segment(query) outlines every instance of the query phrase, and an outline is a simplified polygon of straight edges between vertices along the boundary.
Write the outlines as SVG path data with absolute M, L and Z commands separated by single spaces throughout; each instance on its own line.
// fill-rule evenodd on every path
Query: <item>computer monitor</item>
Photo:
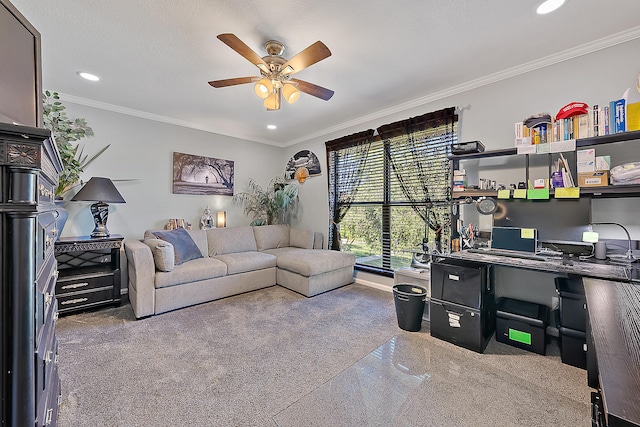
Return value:
M 556 243 L 563 244 L 582 243 L 582 232 L 590 230 L 591 204 L 589 198 L 569 199 L 558 199 L 553 198 L 546 200 L 522 200 L 518 199 L 498 200 L 498 208 L 494 216 L 493 226 L 498 227 L 510 227 L 533 228 L 537 230 L 538 241 L 542 243 Z

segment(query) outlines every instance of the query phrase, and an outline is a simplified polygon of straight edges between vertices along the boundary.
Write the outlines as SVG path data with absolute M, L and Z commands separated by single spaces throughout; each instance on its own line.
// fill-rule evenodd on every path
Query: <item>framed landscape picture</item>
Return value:
M 222 195 L 233 196 L 234 186 L 234 161 L 174 152 L 173 155 L 173 194 L 180 194 L 211 195 Z

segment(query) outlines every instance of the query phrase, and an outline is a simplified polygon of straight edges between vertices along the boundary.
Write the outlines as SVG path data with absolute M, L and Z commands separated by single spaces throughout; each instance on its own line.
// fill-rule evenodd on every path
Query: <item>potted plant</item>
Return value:
M 298 187 L 294 184 L 286 184 L 283 177 L 276 177 L 270 181 L 265 190 L 252 179 L 249 180 L 247 192 L 237 193 L 233 198 L 234 201 L 244 206 L 244 212 L 248 215 L 253 215 L 253 220 L 250 225 L 255 226 L 284 223 L 286 213 L 293 205 L 296 201 L 298 196 Z
M 93 129 L 89 126 L 84 118 L 69 119 L 65 111 L 66 107 L 59 101 L 59 94 L 55 92 L 45 91 L 43 97 L 43 114 L 44 126 L 52 132 L 62 160 L 63 170 L 59 178 L 55 193 L 56 198 L 60 200 L 65 193 L 80 183 L 80 175 L 84 169 L 105 151 L 111 144 L 104 147 L 91 157 L 84 153 L 84 148 L 79 145 L 73 145 L 72 142 L 78 141 L 83 138 L 93 136 Z

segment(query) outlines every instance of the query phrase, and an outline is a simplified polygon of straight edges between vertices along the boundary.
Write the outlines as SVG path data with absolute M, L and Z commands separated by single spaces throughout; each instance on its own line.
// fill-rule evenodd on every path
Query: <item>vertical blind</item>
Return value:
M 398 241 L 403 238 L 393 234 L 399 234 L 402 227 L 391 227 L 392 216 L 399 223 L 398 217 L 413 211 L 430 231 L 429 237 L 447 246 L 450 233 L 450 209 L 447 204 L 451 199 L 451 169 L 447 156 L 451 144 L 457 142 L 457 116 L 453 107 L 379 127 L 376 138 L 371 130 L 326 143 L 329 172 L 329 188 L 330 206 L 333 222 L 329 234 L 330 248 L 340 250 L 339 223 L 348 215 L 355 215 L 357 210 L 363 216 L 364 207 L 375 207 L 380 210 L 379 214 L 372 215 L 372 209 L 362 221 L 380 221 L 379 245 L 382 251 L 382 269 L 391 270 L 391 240 Z M 393 207 L 404 207 L 400 211 Z

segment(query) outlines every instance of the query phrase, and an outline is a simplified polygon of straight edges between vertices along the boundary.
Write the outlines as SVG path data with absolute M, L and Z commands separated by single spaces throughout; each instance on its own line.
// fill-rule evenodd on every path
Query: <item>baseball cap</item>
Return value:
M 531 129 L 544 123 L 552 123 L 551 117 L 550 114 L 546 113 L 539 113 L 529 117 L 523 121 L 524 125 Z
M 583 114 L 587 114 L 588 104 L 581 102 L 573 102 L 568 104 L 561 108 L 556 115 L 556 120 L 568 118 L 577 115 Z

